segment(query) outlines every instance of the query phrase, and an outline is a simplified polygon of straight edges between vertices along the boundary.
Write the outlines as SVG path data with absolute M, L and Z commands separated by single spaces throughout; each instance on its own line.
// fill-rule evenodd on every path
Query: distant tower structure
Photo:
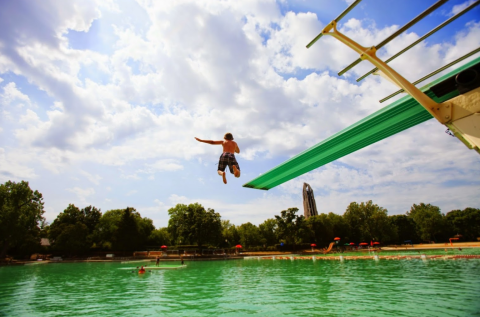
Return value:
M 304 183 L 303 190 L 304 215 L 307 220 L 310 216 L 312 216 L 318 215 L 316 204 L 313 191 L 310 185 L 306 183 Z

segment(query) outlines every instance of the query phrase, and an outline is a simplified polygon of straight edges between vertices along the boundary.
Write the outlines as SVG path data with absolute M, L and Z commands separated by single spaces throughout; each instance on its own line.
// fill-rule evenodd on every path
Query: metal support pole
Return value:
M 452 17 L 442 23 L 411 44 L 385 61 L 385 63 L 388 63 L 404 53 L 416 45 L 441 29 L 461 16 L 480 4 L 480 1 L 476 1 L 466 8 Z M 362 80 L 371 74 L 372 74 L 378 70 L 378 68 L 375 68 L 370 71 L 357 79 L 355 80 L 358 82 Z
M 429 14 L 449 0 L 440 0 L 420 14 L 391 35 L 384 40 L 379 44 L 374 47 L 378 50 L 405 31 L 412 26 Z M 358 59 L 337 74 L 340 76 L 352 68 L 356 65 L 361 62 L 361 59 Z

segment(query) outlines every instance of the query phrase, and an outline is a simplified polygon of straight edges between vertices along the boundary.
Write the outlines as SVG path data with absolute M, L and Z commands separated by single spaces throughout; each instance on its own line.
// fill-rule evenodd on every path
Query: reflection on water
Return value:
M 158 270 L 142 275 L 123 269 L 133 265 L 116 263 L 71 263 L 8 267 L 0 267 L 0 316 L 160 316 L 241 316 L 245 315 L 267 316 L 309 316 L 313 315 L 334 316 L 465 316 L 480 315 L 480 260 L 449 260 L 425 261 L 414 259 L 397 261 L 351 260 L 339 261 L 239 260 L 231 261 L 187 262 L 187 268 L 175 270 Z

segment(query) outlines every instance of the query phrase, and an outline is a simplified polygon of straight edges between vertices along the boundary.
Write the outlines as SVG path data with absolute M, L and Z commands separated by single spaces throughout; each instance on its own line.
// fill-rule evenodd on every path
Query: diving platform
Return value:
M 409 82 L 376 56 L 376 51 L 397 36 L 447 1 L 440 0 L 379 44 L 371 47 L 363 47 L 341 33 L 336 28 L 337 22 L 358 4 L 362 0 L 357 0 L 338 17 L 325 27 L 323 31 L 308 44 L 307 49 L 323 36 L 328 35 L 332 36 L 360 54 L 360 58 L 339 73 L 341 75 L 362 61 L 368 59 L 376 68 L 361 78 L 369 74 L 381 75 L 397 85 L 401 89 L 396 93 L 407 92 L 408 95 L 392 103 L 308 149 L 243 185 L 243 187 L 268 190 L 301 175 L 386 138 L 433 118 L 445 126 L 462 142 L 470 149 L 476 150 L 480 155 L 480 56 L 420 88 L 414 85 L 480 52 L 480 47 L 451 63 L 413 83 Z M 427 34 L 430 35 L 455 19 L 451 18 Z M 457 15 L 461 15 L 479 4 L 480 0 L 475 2 Z M 412 47 L 417 43 L 412 43 L 408 48 Z M 404 49 L 396 57 L 408 49 Z

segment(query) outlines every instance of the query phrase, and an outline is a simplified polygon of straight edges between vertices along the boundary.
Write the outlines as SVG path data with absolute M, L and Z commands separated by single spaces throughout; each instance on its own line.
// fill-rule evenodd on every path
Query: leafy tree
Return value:
M 171 245 L 171 241 L 170 234 L 167 227 L 157 229 L 153 230 L 148 238 L 148 245 L 154 245 L 158 246 L 165 245 Z
M 221 218 L 220 214 L 209 208 L 205 212 L 205 210 L 201 205 L 196 203 L 197 204 L 189 204 L 189 211 L 190 227 L 192 230 L 190 236 L 193 241 L 200 247 L 205 244 L 209 244 L 218 245 L 220 241 L 221 237 Z
M 411 217 L 415 221 L 420 238 L 425 241 L 437 240 L 437 235 L 439 235 L 444 227 L 444 217 L 441 213 L 439 207 L 428 204 L 421 203 L 418 205 L 414 204 L 411 208 L 409 212 L 407 212 L 407 216 Z
M 168 212 L 170 217 L 168 225 L 168 229 L 172 239 L 172 242 L 175 244 L 187 243 L 184 237 L 188 236 L 188 227 L 187 220 L 188 206 L 184 204 L 178 204 L 174 207 L 169 209 Z
M 94 239 L 94 230 L 101 217 L 101 213 L 100 210 L 92 206 L 85 207 L 81 210 L 73 204 L 71 204 L 61 213 L 60 213 L 49 227 L 48 234 L 53 248 L 60 251 L 64 251 L 70 254 L 75 253 L 80 253 L 85 251 L 93 245 Z
M 305 219 L 303 215 L 300 216 L 296 215 L 298 208 L 291 208 L 282 211 L 280 216 L 276 215 L 275 217 L 277 222 L 278 230 L 278 235 L 280 239 L 284 239 L 287 244 L 293 244 L 293 245 L 301 243 L 307 232 L 305 223 Z
M 173 239 L 177 244 L 181 241 L 183 243 L 196 244 L 200 247 L 205 244 L 211 244 L 218 245 L 222 236 L 222 227 L 220 214 L 217 213 L 212 209 L 205 210 L 203 206 L 197 203 L 187 205 L 179 204 L 168 210 L 170 217 L 168 228 Z
M 391 224 L 395 231 L 396 235 L 396 239 L 392 241 L 397 244 L 402 244 L 409 240 L 413 242 L 419 241 L 419 237 L 417 233 L 416 223 L 412 218 L 405 215 L 394 215 L 389 217 Z
M 243 224 L 238 227 L 238 233 L 240 237 L 240 244 L 245 248 L 253 246 L 258 246 L 262 244 L 262 239 L 259 228 L 248 221 L 247 223 Z
M 100 219 L 95 229 L 95 236 L 94 240 L 97 241 L 99 246 L 105 249 L 111 249 L 116 243 L 117 234 L 116 233 L 123 214 L 125 210 L 123 209 L 116 209 L 114 210 L 110 210 L 104 213 Z
M 271 218 L 266 220 L 261 224 L 260 223 L 259 228 L 260 234 L 262 238 L 262 244 L 267 244 L 265 245 L 271 246 L 275 245 L 278 241 L 277 234 L 276 235 L 277 227 L 277 223 L 276 219 Z
M 116 249 L 128 251 L 133 251 L 141 246 L 140 227 L 139 221 L 136 218 L 137 214 L 134 208 L 127 207 L 124 211 L 120 220 L 116 233 L 116 237 L 114 247 Z
M 334 236 L 333 231 L 333 226 L 330 220 L 327 215 L 322 213 L 322 214 L 309 217 L 306 221 L 307 226 L 310 231 L 310 241 L 318 245 L 326 245 L 333 240 Z
M 221 221 L 222 233 L 222 239 L 221 244 L 225 243 L 225 246 L 230 247 L 234 246 L 240 243 L 240 237 L 238 232 L 237 227 L 228 220 L 223 220 Z
M 154 228 L 152 220 L 148 218 L 142 218 L 135 208 L 129 207 L 125 209 L 120 209 L 110 210 L 104 213 L 100 219 L 95 229 L 95 241 L 97 241 L 99 246 L 105 249 L 113 249 L 127 251 L 137 250 L 145 246 L 148 242 L 151 235 L 155 228 Z
M 463 210 L 455 210 L 451 211 L 446 214 L 445 219 L 451 226 L 452 230 L 449 234 L 451 237 L 455 234 L 461 234 L 467 240 L 476 240 L 477 237 L 480 237 L 480 209 L 469 207 Z
M 331 238 L 332 239 L 335 237 L 339 237 L 347 240 L 351 239 L 349 235 L 350 234 L 349 229 L 349 227 L 343 216 L 341 216 L 332 212 L 330 212 L 327 216 L 328 221 L 331 223 L 333 234 Z
M 27 239 L 33 237 L 37 238 L 38 244 L 40 243 L 39 234 L 39 223 L 43 220 L 44 206 L 42 194 L 35 190 L 30 189 L 28 182 L 22 181 L 19 183 L 8 181 L 4 184 L 0 185 L 0 259 L 5 258 L 7 251 L 11 248 L 22 244 Z
M 136 219 L 138 223 L 139 227 L 139 232 L 140 242 L 143 246 L 144 245 L 149 242 L 149 238 L 154 231 L 155 230 L 155 226 L 153 224 L 153 220 L 146 217 L 141 217 L 139 213 Z
M 62 226 L 62 230 L 56 238 L 54 245 L 54 249 L 65 251 L 69 254 L 80 254 L 88 250 L 91 245 L 88 238 L 88 227 L 81 222 L 77 222 L 74 224 L 66 224 Z
M 385 209 L 375 204 L 371 200 L 366 203 L 359 204 L 355 202 L 350 203 L 344 215 L 344 219 L 348 225 L 350 233 L 349 239 L 367 241 L 381 241 L 387 243 L 393 238 L 394 234 L 388 218 L 388 211 Z

